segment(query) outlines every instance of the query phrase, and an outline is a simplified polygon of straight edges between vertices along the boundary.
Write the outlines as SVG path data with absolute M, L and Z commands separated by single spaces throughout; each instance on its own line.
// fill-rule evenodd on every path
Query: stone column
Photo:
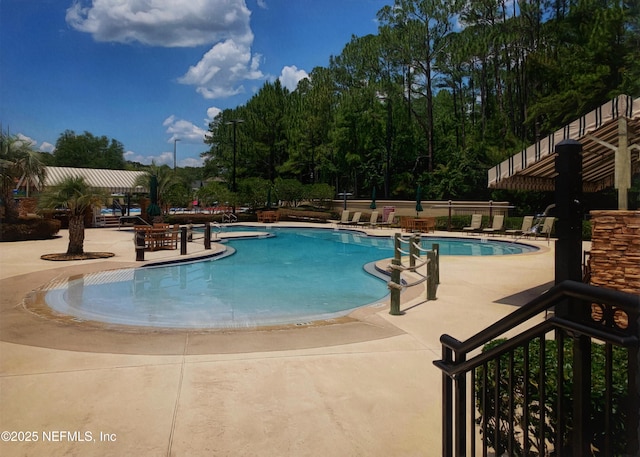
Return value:
M 640 211 L 619 211 L 591 211 L 592 233 L 592 245 L 590 253 L 591 278 L 590 283 L 597 286 L 605 287 L 631 293 L 640 294 Z

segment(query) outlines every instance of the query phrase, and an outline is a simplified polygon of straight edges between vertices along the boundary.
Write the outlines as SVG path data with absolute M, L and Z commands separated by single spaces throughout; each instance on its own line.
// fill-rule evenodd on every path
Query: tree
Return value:
M 100 207 L 104 201 L 106 197 L 103 193 L 89 186 L 82 177 L 69 177 L 60 183 L 45 190 L 39 200 L 39 208 L 46 209 L 66 208 L 69 212 L 69 241 L 66 255 L 71 256 L 84 255 L 84 250 L 83 246 L 84 240 L 84 219 L 86 212 L 94 207 Z
M 167 165 L 158 166 L 153 163 L 145 175 L 142 175 L 136 180 L 135 185 L 150 189 L 150 181 L 152 176 L 157 177 L 157 193 L 158 205 L 166 211 L 169 205 L 173 203 L 181 203 L 184 199 L 184 186 L 180 190 L 181 183 L 171 168 Z
M 78 167 L 85 168 L 120 169 L 125 169 L 124 150 L 123 144 L 114 139 L 109 140 L 106 136 L 97 137 L 88 132 L 81 135 L 76 135 L 72 130 L 66 130 L 58 139 L 56 143 L 56 148 L 54 152 L 54 161 L 56 166 Z
M 16 206 L 14 202 L 13 190 L 17 181 L 23 177 L 27 177 L 27 187 L 32 183 L 39 187 L 44 183 L 45 177 L 45 168 L 40 158 L 40 154 L 34 150 L 30 144 L 19 137 L 13 136 L 0 132 L 0 176 L 2 192 L 0 196 L 5 210 L 4 219 L 11 221 L 17 219 L 18 215 Z
M 426 151 L 428 172 L 434 169 L 434 152 L 435 154 L 433 103 L 434 89 L 434 78 L 437 68 L 435 64 L 436 59 L 444 50 L 446 43 L 445 38 L 453 29 L 457 3 L 445 0 L 396 0 L 393 7 L 389 6 L 383 8 L 378 15 L 385 27 L 391 28 L 398 37 L 399 45 L 397 55 L 400 62 L 409 69 L 407 86 L 409 90 L 408 98 L 415 95 L 424 100 L 425 104 L 423 112 L 415 111 L 417 122 L 422 125 L 426 136 Z
M 225 186 L 219 182 L 211 181 L 206 184 L 198 190 L 196 194 L 202 206 L 221 205 L 226 205 L 228 202 L 235 201 L 232 197 L 231 191 Z

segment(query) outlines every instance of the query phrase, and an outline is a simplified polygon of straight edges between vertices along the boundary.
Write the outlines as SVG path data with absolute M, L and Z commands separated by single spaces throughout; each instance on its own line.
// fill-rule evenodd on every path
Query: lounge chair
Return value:
M 390 212 L 387 217 L 387 220 L 385 221 L 380 222 L 379 226 L 387 226 L 391 227 L 395 222 L 395 212 Z
M 355 212 L 353 217 L 352 220 L 346 225 L 353 226 L 357 226 L 360 220 L 361 214 L 363 213 L 359 212 Z
M 467 227 L 463 227 L 463 231 L 468 232 L 475 232 L 480 230 L 481 229 L 482 221 L 482 215 L 480 214 L 473 214 L 471 220 L 471 224 Z
M 522 225 L 520 229 L 509 229 L 505 231 L 505 234 L 510 235 L 517 237 L 518 235 L 522 235 L 530 231 L 533 223 L 533 216 L 525 216 L 523 219 Z
M 349 210 L 343 210 L 341 217 L 341 220 L 337 223 L 340 225 L 347 225 L 349 222 L 349 217 L 350 213 Z
M 504 219 L 504 215 L 495 215 L 493 218 L 493 222 L 491 227 L 485 228 L 483 229 L 483 233 L 499 233 L 503 231 Z
M 542 227 L 537 231 L 536 231 L 535 235 L 536 239 L 538 235 L 545 236 L 546 234 L 547 241 L 549 241 L 551 232 L 555 221 L 555 217 L 545 217 L 543 222 L 542 223 Z
M 375 227 L 377 225 L 377 221 L 379 212 L 374 210 L 371 214 L 370 219 L 369 221 L 358 222 L 358 225 Z

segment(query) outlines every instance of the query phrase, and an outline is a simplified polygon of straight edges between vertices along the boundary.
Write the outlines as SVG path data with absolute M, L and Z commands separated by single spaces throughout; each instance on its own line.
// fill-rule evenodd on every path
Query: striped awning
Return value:
M 578 140 L 582 145 L 582 164 L 583 192 L 594 192 L 610 187 L 616 187 L 616 175 L 630 171 L 633 174 L 640 172 L 640 99 L 624 95 L 616 98 L 585 115 L 499 164 L 488 171 L 488 184 L 489 188 L 520 190 L 553 191 L 555 187 L 555 146 L 564 139 Z M 618 176 L 618 180 L 625 179 Z
M 44 183 L 44 187 L 53 186 L 60 183 L 65 179 L 71 177 L 83 177 L 86 183 L 92 187 L 104 190 L 114 194 L 121 194 L 144 193 L 148 192 L 147 186 L 141 187 L 136 185 L 136 180 L 141 176 L 145 176 L 147 172 L 139 171 L 118 170 L 106 169 L 76 168 L 70 167 L 54 167 L 48 166 L 46 169 L 46 178 Z

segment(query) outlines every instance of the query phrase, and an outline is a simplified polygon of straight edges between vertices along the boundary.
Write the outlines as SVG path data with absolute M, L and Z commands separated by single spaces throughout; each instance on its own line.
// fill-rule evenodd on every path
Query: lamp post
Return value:
M 179 138 L 175 138 L 174 140 L 173 157 L 173 165 L 174 173 L 176 170 L 176 164 L 177 166 L 176 159 L 176 143 L 181 140 Z
M 236 167 L 237 145 L 237 138 L 236 134 L 237 130 L 237 123 L 242 123 L 245 121 L 242 119 L 234 119 L 226 122 L 227 125 L 233 125 L 233 154 L 232 177 L 232 192 L 237 192 L 236 179 Z

